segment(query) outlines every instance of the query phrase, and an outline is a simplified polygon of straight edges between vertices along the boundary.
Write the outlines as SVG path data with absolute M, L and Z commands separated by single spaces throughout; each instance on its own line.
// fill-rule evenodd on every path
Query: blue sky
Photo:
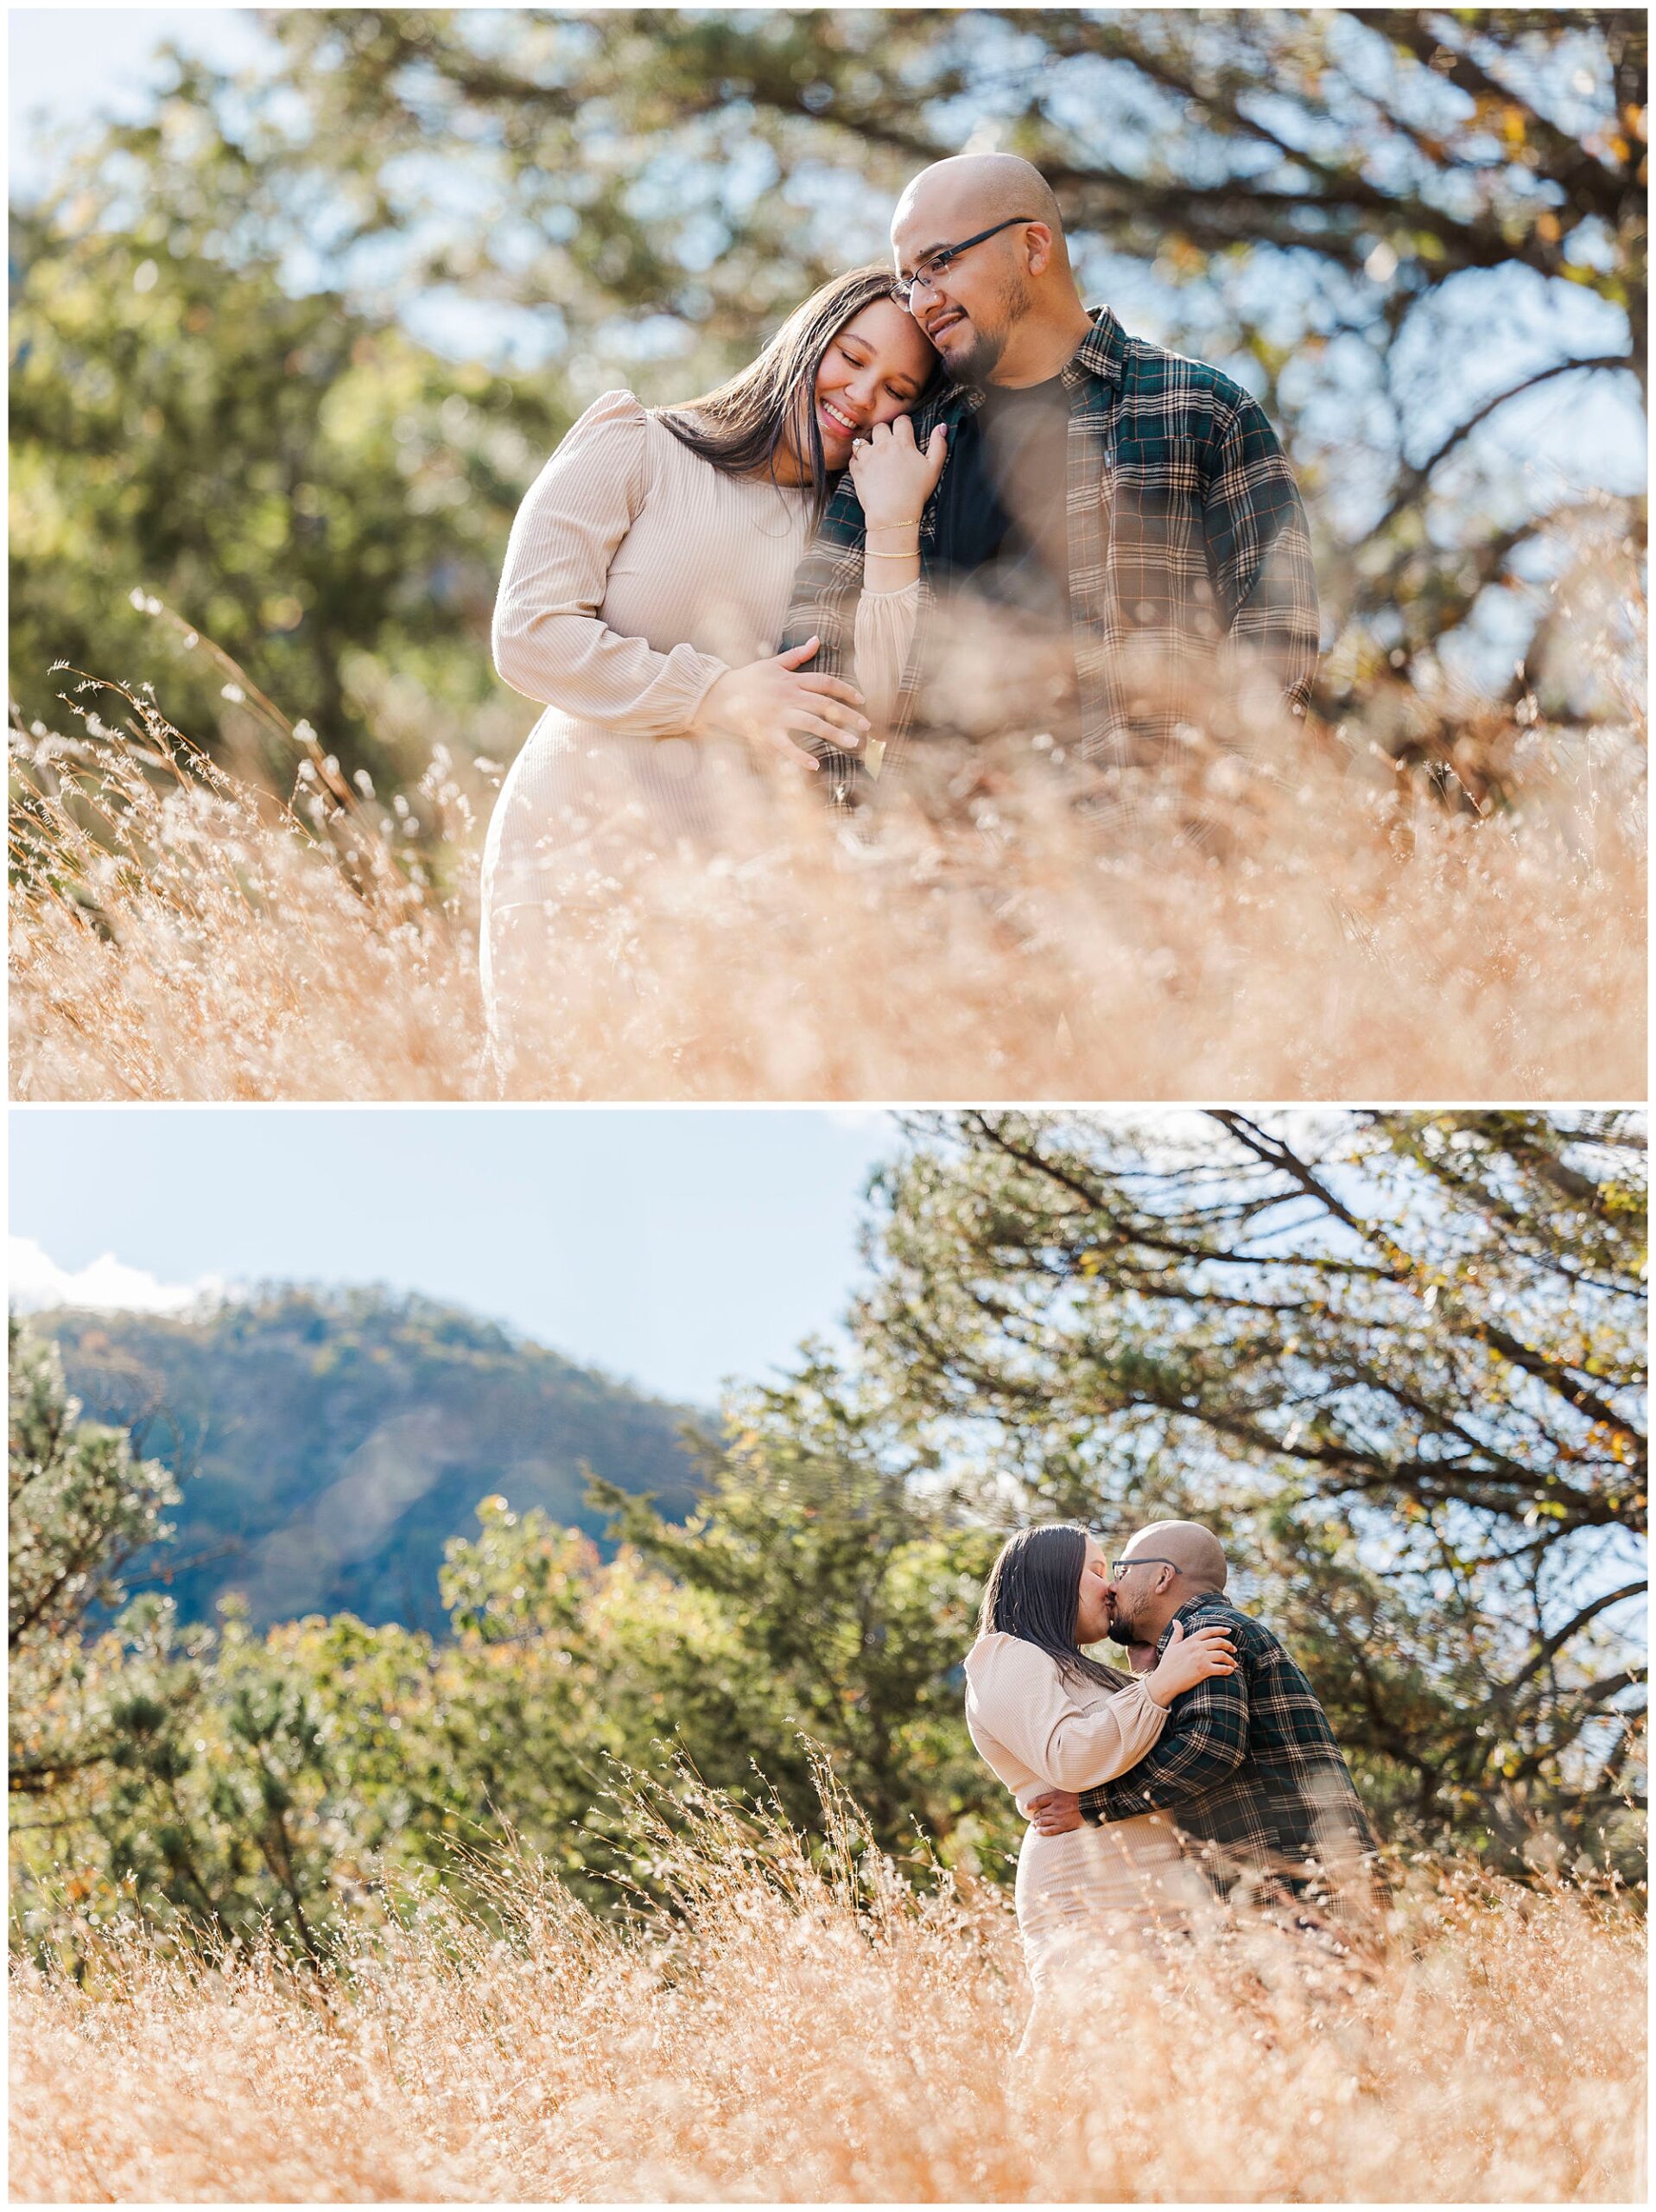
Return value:
M 168 77 L 154 59 L 159 47 L 169 39 L 219 66 L 237 69 L 257 60 L 270 48 L 251 10 L 138 7 L 117 9 L 12 9 L 8 13 L 9 176 L 13 188 L 35 184 L 49 169 L 33 118 L 43 114 L 50 126 L 79 125 L 105 118 L 132 120 L 148 111 L 151 89 Z
M 785 1361 L 805 1333 L 832 1332 L 858 1274 L 857 1240 L 867 1173 L 899 1141 L 888 1115 L 807 1109 L 150 1108 L 129 1104 L 109 1108 L 13 1108 L 10 1121 L 10 1270 L 14 1299 L 163 1306 L 195 1289 L 267 1278 L 389 1285 L 426 1293 L 498 1319 L 547 1345 L 675 1398 L 711 1405 L 725 1376 L 757 1375 Z

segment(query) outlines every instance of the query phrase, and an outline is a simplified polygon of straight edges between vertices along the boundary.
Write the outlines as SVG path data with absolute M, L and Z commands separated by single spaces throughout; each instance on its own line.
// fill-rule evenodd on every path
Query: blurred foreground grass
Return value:
M 791 2201 L 1629 2201 L 1642 2191 L 1643 1923 L 1613 1891 L 1504 1884 L 1468 1870 L 1418 1867 L 1402 1892 L 1386 1961 L 1364 1974 L 1273 1930 L 1234 1929 L 1204 1945 L 1114 1961 L 1031 2059 L 1015 2057 L 1028 1999 L 1006 1893 L 964 1872 L 919 1894 L 840 1816 L 816 1858 L 780 1821 L 739 1816 L 716 1804 L 640 1843 L 655 1908 L 621 1923 L 598 1920 L 533 1864 L 506 1857 L 475 1867 L 470 1908 L 446 1891 L 357 1933 L 320 1972 L 270 1950 L 213 1963 L 105 1929 L 81 1981 L 16 1959 L 10 1991 L 11 2190 L 15 2199 Z
M 1488 715 L 1421 764 L 1354 737 L 1240 749 L 1192 737 L 1177 775 L 1141 778 L 1128 836 L 1080 821 L 1037 739 L 915 751 L 869 836 L 852 836 L 806 789 L 740 777 L 718 855 L 656 849 L 618 812 L 591 848 L 587 895 L 556 914 L 516 1036 L 509 1090 L 528 1097 L 786 1099 L 1320 1097 L 1631 1097 L 1643 1091 L 1645 974 L 1642 753 L 1638 727 L 1586 733 Z M 479 854 L 492 791 L 487 767 L 440 745 L 416 786 L 390 803 L 352 785 L 302 723 L 289 800 L 240 780 L 180 735 L 141 695 L 99 687 L 123 711 L 120 728 L 84 707 L 76 734 L 14 728 L 10 1025 L 14 1096 L 29 1099 L 448 1099 L 496 1095 L 477 973 Z

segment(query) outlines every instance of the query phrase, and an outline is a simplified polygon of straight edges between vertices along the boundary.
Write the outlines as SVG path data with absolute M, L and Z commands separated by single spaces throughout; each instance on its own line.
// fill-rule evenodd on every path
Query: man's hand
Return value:
M 1057 1835 L 1080 1827 L 1084 1824 L 1078 1795 L 1055 1789 L 1031 1801 L 1028 1816 L 1039 1833 L 1044 1835 Z
M 836 677 L 811 672 L 803 665 L 818 652 L 821 640 L 814 636 L 803 644 L 773 656 L 724 671 L 704 695 L 694 724 L 698 735 L 726 731 L 744 738 L 765 754 L 777 754 L 807 772 L 816 772 L 821 764 L 796 737 L 805 732 L 847 753 L 858 754 L 872 726 L 860 711 L 863 695 Z

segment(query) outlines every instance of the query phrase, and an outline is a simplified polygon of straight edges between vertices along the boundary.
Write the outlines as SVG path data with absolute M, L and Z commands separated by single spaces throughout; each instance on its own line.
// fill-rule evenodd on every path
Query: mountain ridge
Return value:
M 60 1308 L 30 1314 L 29 1326 L 58 1342 L 68 1384 L 89 1418 L 131 1428 L 136 1449 L 171 1466 L 185 1495 L 172 1516 L 175 1538 L 134 1562 L 128 1587 L 166 1586 L 187 1619 L 208 1619 L 219 1597 L 239 1591 L 257 1626 L 313 1612 L 352 1611 L 365 1619 L 443 1630 L 436 1576 L 447 1538 L 472 1532 L 479 1498 L 503 1492 L 517 1510 L 537 1506 L 605 1544 L 605 1522 L 585 1501 L 587 1469 L 632 1492 L 652 1492 L 675 1517 L 689 1511 L 697 1497 L 695 1458 L 684 1433 L 710 1438 L 716 1425 L 706 1410 L 663 1401 L 455 1305 L 388 1289 L 276 1284 L 169 1315 Z

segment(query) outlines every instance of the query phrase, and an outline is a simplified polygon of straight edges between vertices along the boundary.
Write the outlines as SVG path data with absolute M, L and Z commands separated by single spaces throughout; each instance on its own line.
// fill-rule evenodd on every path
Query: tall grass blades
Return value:
M 25 1099 L 441 1098 L 811 1098 L 1314 1096 L 1636 1096 L 1644 1084 L 1643 827 L 1636 730 L 1563 734 L 1510 721 L 1463 733 L 1427 772 L 1352 741 L 1224 747 L 1192 734 L 1176 774 L 1142 774 L 1132 805 L 1088 821 L 1037 737 L 917 749 L 872 821 L 853 834 L 800 784 L 733 774 L 716 851 L 662 840 L 624 799 L 562 857 L 564 893 L 512 951 L 511 1053 L 491 1050 L 477 974 L 479 851 L 490 785 L 457 746 L 437 749 L 416 788 L 388 806 L 351 785 L 302 724 L 294 792 L 282 802 L 209 760 L 138 695 L 123 692 L 123 728 L 86 712 L 78 734 L 14 730 L 11 1044 L 14 1094 Z
M 1319 1963 L 1301 1938 L 1234 1933 L 1180 1955 L 1118 1958 L 1031 2058 L 1015 2056 L 1027 2002 L 1010 1908 L 1001 1890 L 967 1874 L 913 1891 L 845 1824 L 822 1856 L 780 1826 L 713 1813 L 639 1845 L 655 1909 L 605 1923 L 521 1859 L 473 1869 L 468 1906 L 443 1891 L 354 1935 L 323 1972 L 287 1962 L 274 1946 L 211 1963 L 118 1931 L 95 1940 L 82 1979 L 19 1958 L 11 1989 L 11 2186 L 16 2199 L 1112 2202 L 1627 2201 L 1640 2194 L 1644 1994 L 1640 1923 L 1611 1896 L 1416 1869 L 1383 1964 L 1366 1974 Z

